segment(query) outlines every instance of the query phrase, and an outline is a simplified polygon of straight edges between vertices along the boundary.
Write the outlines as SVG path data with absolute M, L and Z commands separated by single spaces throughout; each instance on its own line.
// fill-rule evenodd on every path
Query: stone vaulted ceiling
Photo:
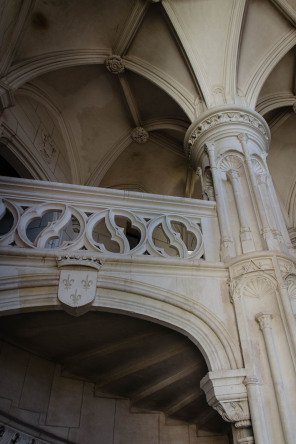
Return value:
M 205 110 L 228 104 L 237 104 L 256 109 L 267 121 L 271 129 L 272 139 L 269 155 L 269 165 L 289 228 L 296 228 L 296 105 L 295 49 L 296 41 L 296 0 L 0 0 L 0 155 L 20 176 L 52 181 L 185 197 L 202 198 L 199 179 L 190 167 L 183 150 L 184 136 L 191 123 Z M 31 326 L 25 336 L 22 330 L 23 317 L 14 316 L 15 323 L 12 329 L 8 317 L 2 324 L 1 336 L 17 345 L 61 362 L 66 372 L 96 382 L 99 394 L 130 397 L 138 408 L 160 409 L 176 420 L 192 421 L 219 433 L 224 430 L 213 411 L 209 412 L 199 390 L 194 393 L 186 392 L 193 379 L 198 382 L 206 371 L 206 365 L 199 351 L 177 333 L 129 319 L 115 320 L 116 315 L 90 314 L 78 322 L 90 321 L 80 348 L 87 352 L 81 357 L 78 350 L 67 355 L 75 327 L 64 313 L 43 315 L 39 313 L 29 315 Z M 108 318 L 101 345 L 93 346 L 91 332 L 95 316 L 103 323 Z M 156 374 L 141 380 L 141 371 L 149 373 L 145 352 L 151 351 L 150 359 L 158 361 Z M 166 357 L 173 359 L 174 372 L 168 376 Z M 182 363 L 173 348 L 180 341 L 180 352 L 186 355 Z M 128 373 L 129 363 L 135 361 L 140 371 Z M 93 375 L 104 362 L 107 370 L 99 377 Z M 172 380 L 180 385 L 178 389 L 170 391 Z M 66 331 L 68 336 L 59 343 L 61 331 Z M 120 330 L 111 342 L 114 325 Z M 123 376 L 130 379 L 121 385 Z M 112 367 L 114 380 L 108 374 Z M 122 338 L 120 326 L 127 336 Z M 138 383 L 133 386 L 131 381 L 137 378 Z M 51 349 L 52 337 L 55 347 Z
M 295 28 L 296 6 L 294 0 L 165 0 L 161 1 L 135 0 L 14 0 L 1 0 L 1 79 L 2 125 L 4 137 L 16 133 L 20 145 L 14 148 L 16 156 L 21 159 L 33 177 L 41 179 L 189 197 L 201 197 L 199 180 L 189 167 L 183 152 L 184 135 L 191 122 L 205 110 L 222 104 L 236 103 L 254 107 L 273 121 L 280 114 L 289 113 L 290 118 L 281 124 L 293 126 L 292 107 L 295 96 Z M 280 178 L 276 184 L 288 214 L 294 187 L 295 178 L 292 172 L 289 177 L 289 191 L 282 190 Z M 106 68 L 106 59 L 113 55 L 118 56 L 123 69 L 119 75 Z M 132 139 L 132 131 L 137 127 L 142 127 L 149 138 L 144 144 Z M 38 139 L 46 138 L 45 157 L 38 149 Z M 23 127 L 17 129 L 16 119 L 24 121 Z M 43 162 L 54 153 L 50 162 Z

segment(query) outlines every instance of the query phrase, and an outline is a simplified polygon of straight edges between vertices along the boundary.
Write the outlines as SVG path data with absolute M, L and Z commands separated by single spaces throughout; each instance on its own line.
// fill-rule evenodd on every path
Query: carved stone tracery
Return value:
M 60 203 L 42 203 L 28 207 L 25 211 L 19 206 L 8 200 L 3 199 L 0 203 L 0 222 L 8 212 L 11 216 L 13 221 L 7 232 L 0 236 L 0 247 L 11 246 L 33 249 L 43 249 L 53 248 L 58 251 L 72 251 L 81 253 L 89 258 L 94 253 L 99 253 L 110 256 L 127 255 L 141 255 L 146 254 L 159 257 L 169 257 L 173 256 L 187 259 L 200 258 L 204 255 L 203 237 L 198 223 L 182 216 L 176 216 L 168 214 L 154 216 L 148 220 L 134 212 L 126 210 L 110 209 L 95 211 L 91 214 L 87 214 L 82 210 L 75 207 Z M 29 235 L 28 228 L 36 220 L 40 226 L 34 238 Z M 134 243 L 130 243 L 129 228 L 133 229 Z M 42 220 L 49 214 L 51 215 L 44 224 Z M 117 251 L 111 246 L 117 244 Z M 73 258 L 67 259 L 69 265 Z M 160 236 L 155 236 L 156 229 Z

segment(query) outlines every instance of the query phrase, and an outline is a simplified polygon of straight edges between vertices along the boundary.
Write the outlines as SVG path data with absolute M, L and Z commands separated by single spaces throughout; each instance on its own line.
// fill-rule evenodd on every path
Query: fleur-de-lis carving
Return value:
M 83 288 L 84 289 L 87 291 L 92 285 L 93 283 L 93 281 L 88 279 L 88 275 L 87 274 L 86 279 L 81 281 Z
M 70 279 L 70 274 L 68 274 L 67 279 L 64 279 L 63 282 L 64 285 L 67 290 L 69 290 L 74 282 L 74 279 Z
M 76 291 L 78 291 L 76 287 L 75 293 L 70 295 L 71 298 L 74 304 L 78 304 L 76 303 L 81 299 L 81 295 L 76 293 L 78 292 Z

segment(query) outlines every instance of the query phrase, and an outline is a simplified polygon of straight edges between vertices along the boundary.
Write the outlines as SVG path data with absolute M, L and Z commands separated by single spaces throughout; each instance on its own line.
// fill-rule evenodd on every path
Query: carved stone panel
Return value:
M 58 292 L 58 298 L 63 305 L 66 311 L 75 316 L 79 316 L 87 311 L 95 299 L 96 291 L 97 272 L 89 270 L 85 271 L 77 270 L 61 270 Z
M 45 128 L 41 123 L 38 132 L 36 139 L 37 148 L 38 148 L 43 158 L 46 162 L 53 169 L 55 165 L 59 154 L 57 148 L 53 139 L 51 135 Z

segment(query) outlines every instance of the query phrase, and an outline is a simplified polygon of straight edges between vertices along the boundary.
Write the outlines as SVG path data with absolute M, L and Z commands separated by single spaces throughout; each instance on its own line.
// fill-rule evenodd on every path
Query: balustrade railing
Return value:
M 204 259 L 214 261 L 219 260 L 219 238 L 215 204 L 214 202 L 155 195 L 119 190 L 97 188 L 2 177 L 0 181 L 1 198 L 0 203 L 0 249 L 16 249 L 39 250 L 49 249 L 59 252 L 81 252 L 104 256 L 121 257 L 144 255 L 158 257 L 172 257 L 186 259 Z

